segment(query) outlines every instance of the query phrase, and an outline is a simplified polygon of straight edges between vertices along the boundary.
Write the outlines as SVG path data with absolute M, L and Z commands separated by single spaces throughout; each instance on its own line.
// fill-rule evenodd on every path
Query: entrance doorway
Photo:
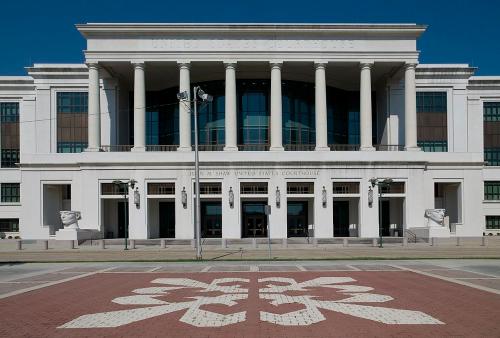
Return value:
M 287 201 L 287 237 L 308 237 L 308 201 Z
M 175 201 L 159 201 L 159 238 L 175 238 Z
M 267 237 L 267 216 L 265 213 L 265 207 L 268 202 L 262 201 L 249 201 L 247 202 L 242 202 L 242 237 L 248 238 L 249 237 Z
M 334 237 L 349 237 L 349 201 L 334 201 L 332 205 L 333 207 L 333 217 L 334 233 Z
M 126 230 L 128 230 L 129 217 L 128 216 L 128 202 L 123 201 L 119 201 L 118 203 L 117 212 L 118 224 L 118 228 L 117 237 L 120 238 L 125 238 Z
M 201 238 L 222 238 L 222 201 L 201 201 L 201 216 L 200 220 L 201 224 Z
M 101 200 L 102 206 L 101 225 L 102 223 L 102 234 L 103 238 L 107 239 L 118 238 L 125 238 L 125 228 L 129 229 L 128 228 L 128 223 L 129 219 L 128 214 L 128 200 L 126 203 L 121 197 L 120 199 L 114 198 L 106 198 Z
M 382 236 L 401 237 L 403 236 L 403 220 L 404 202 L 404 198 L 391 197 L 381 199 L 380 204 L 380 229 Z

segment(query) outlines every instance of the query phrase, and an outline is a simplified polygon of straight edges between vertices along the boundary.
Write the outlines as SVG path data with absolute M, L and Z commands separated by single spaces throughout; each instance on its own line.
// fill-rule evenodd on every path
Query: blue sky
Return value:
M 456 0 L 452 1 L 434 0 L 387 0 L 383 1 L 363 0 L 320 0 L 298 1 L 265 0 L 175 1 L 125 0 L 117 1 L 95 0 L 8 0 L 0 4 L 0 75 L 25 75 L 24 67 L 36 63 L 69 63 L 82 62 L 85 43 L 73 24 L 91 22 L 270 22 L 351 23 L 355 22 L 372 23 L 416 23 L 429 25 L 427 32 L 420 38 L 418 46 L 421 51 L 421 63 L 467 63 L 479 68 L 477 75 L 500 75 L 500 0 Z

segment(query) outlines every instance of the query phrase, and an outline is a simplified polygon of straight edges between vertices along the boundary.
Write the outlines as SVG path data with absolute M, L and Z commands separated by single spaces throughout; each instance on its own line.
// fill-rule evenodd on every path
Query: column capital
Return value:
M 415 69 L 417 67 L 418 63 L 414 62 L 405 62 L 404 66 L 405 70 L 408 69 Z
M 271 70 L 272 69 L 279 68 L 280 70 L 283 66 L 283 61 L 281 60 L 277 60 L 275 61 L 271 61 L 269 62 Z
M 360 69 L 371 69 L 373 67 L 374 63 L 373 61 L 361 61 L 359 65 Z
M 145 62 L 143 61 L 131 61 L 131 65 L 132 64 L 134 68 L 140 68 L 144 69 L 145 67 Z
M 90 69 L 95 69 L 99 70 L 100 66 L 98 62 L 96 61 L 90 61 L 92 62 L 87 62 L 85 63 L 89 70 Z
M 188 60 L 179 60 L 178 62 L 177 60 L 177 64 L 179 68 L 180 69 L 190 69 L 191 65 L 191 62 Z
M 234 68 L 234 70 L 237 66 L 237 61 L 235 60 L 225 60 L 224 59 L 223 64 L 226 69 L 229 68 Z
M 325 69 L 327 66 L 328 62 L 326 61 L 314 61 L 314 68 L 317 69 Z

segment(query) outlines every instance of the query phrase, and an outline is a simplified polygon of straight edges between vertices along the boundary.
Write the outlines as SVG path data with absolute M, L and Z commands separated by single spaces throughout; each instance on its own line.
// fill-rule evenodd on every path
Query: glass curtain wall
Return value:
M 315 98 L 314 85 L 309 83 L 290 81 L 284 81 L 282 87 L 282 103 L 283 143 L 286 150 L 314 150 L 315 144 L 315 109 L 314 102 Z

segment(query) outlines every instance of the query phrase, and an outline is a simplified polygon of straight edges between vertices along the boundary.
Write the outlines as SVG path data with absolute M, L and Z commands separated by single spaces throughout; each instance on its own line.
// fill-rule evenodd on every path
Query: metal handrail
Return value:
M 101 149 L 106 152 L 130 152 L 133 147 L 133 145 L 104 145 L 100 147 L 102 148 Z
M 238 145 L 238 150 L 243 151 L 268 151 L 270 146 L 269 144 L 246 144 L 244 145 Z
M 223 151 L 225 145 L 223 144 L 199 144 L 198 147 L 199 151 Z M 192 147 L 192 148 L 194 152 L 194 144 Z
M 330 150 L 335 151 L 359 151 L 360 145 L 358 144 L 329 144 L 329 146 Z
M 404 149 L 404 145 L 382 144 L 376 144 L 374 146 L 377 151 L 403 151 Z
M 146 145 L 146 151 L 159 152 L 165 152 L 176 151 L 178 147 L 178 145 Z
M 418 243 L 417 242 L 417 235 L 413 232 L 410 230 L 406 229 L 405 232 L 405 234 L 407 238 L 408 242 Z
M 284 150 L 289 151 L 311 151 L 315 150 L 315 144 L 284 144 Z

